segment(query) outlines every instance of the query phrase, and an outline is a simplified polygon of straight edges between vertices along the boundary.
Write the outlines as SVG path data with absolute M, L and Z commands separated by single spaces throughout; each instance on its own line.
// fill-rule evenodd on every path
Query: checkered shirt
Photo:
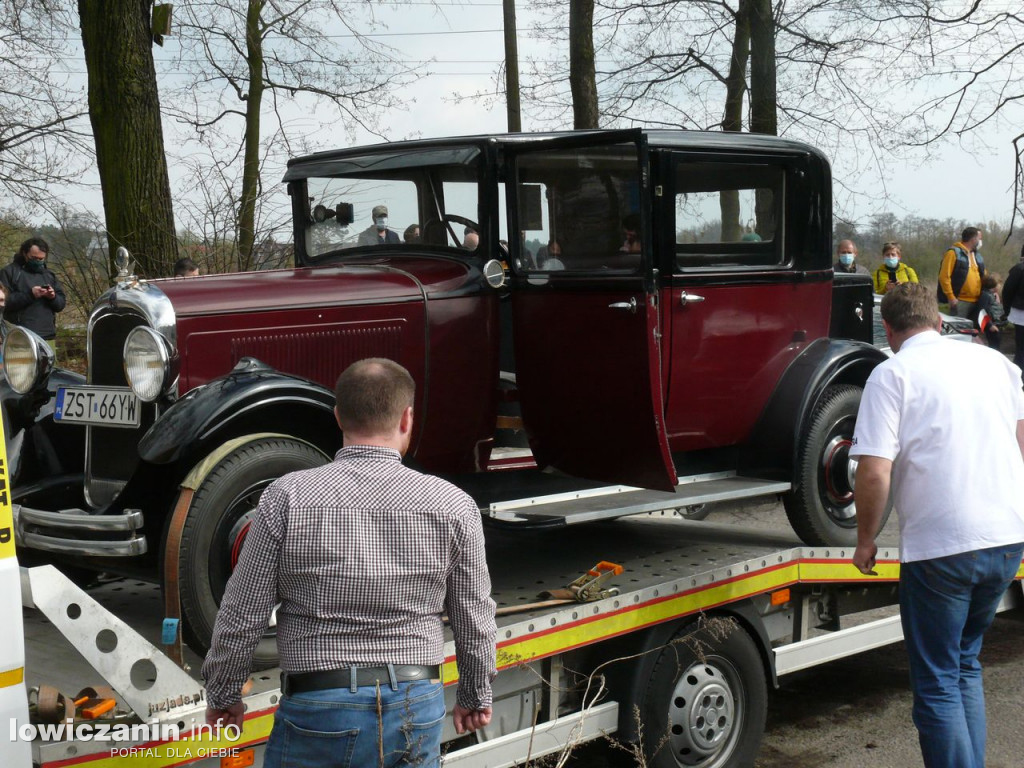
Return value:
M 285 475 L 264 491 L 235 570 L 226 587 L 203 669 L 209 705 L 220 710 L 239 701 L 241 688 L 250 673 L 253 652 L 277 603 L 277 639 L 282 670 L 293 673 L 388 664 L 439 664 L 444 660 L 442 613 L 447 613 L 453 630 L 459 671 L 457 703 L 470 710 L 491 705 L 491 681 L 495 673 L 495 605 L 491 598 L 480 512 L 470 497 L 446 481 L 419 473 L 401 465 L 398 451 L 370 446 L 345 446 L 328 465 Z

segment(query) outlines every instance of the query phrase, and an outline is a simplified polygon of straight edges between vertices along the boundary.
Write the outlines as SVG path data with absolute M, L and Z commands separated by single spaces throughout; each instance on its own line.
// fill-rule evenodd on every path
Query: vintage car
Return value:
M 2 403 L 21 550 L 77 567 L 161 578 L 180 593 L 187 640 L 201 653 L 209 641 L 216 609 L 260 492 L 282 473 L 325 462 L 341 444 L 332 413 L 335 377 L 353 361 L 374 355 L 398 360 L 417 380 L 415 434 L 407 461 L 464 485 L 479 501 L 537 495 L 576 484 L 621 484 L 685 495 L 702 483 L 715 483 L 714 500 L 781 494 L 796 532 L 809 543 L 847 545 L 855 540 L 854 465 L 847 456 L 862 385 L 883 354 L 870 344 L 872 299 L 869 279 L 834 279 L 831 264 L 831 178 L 828 160 L 809 146 L 764 135 L 627 130 L 485 136 L 404 142 L 318 153 L 291 161 L 285 174 L 294 216 L 295 268 L 188 278 L 141 280 L 123 269 L 115 286 L 97 300 L 88 323 L 88 376 L 52 369 L 46 345 L 18 328 L 7 339 Z M 528 461 L 496 462 L 495 444 L 522 424 L 531 455 Z M 526 247 L 527 237 L 547 244 L 536 254 Z

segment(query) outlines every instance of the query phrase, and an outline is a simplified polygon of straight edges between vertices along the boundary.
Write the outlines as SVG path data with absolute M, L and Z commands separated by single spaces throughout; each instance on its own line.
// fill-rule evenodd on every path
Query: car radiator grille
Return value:
M 142 404 L 139 426 L 134 428 L 88 426 L 86 432 L 86 497 L 92 507 L 104 507 L 114 499 L 134 472 L 138 464 L 138 442 L 153 423 L 155 416 L 155 405 Z M 88 380 L 91 385 L 99 386 L 128 387 L 123 362 L 123 346 L 128 333 L 137 326 L 146 325 L 146 321 L 140 316 L 132 314 L 111 314 L 94 320 L 89 341 L 89 363 Z

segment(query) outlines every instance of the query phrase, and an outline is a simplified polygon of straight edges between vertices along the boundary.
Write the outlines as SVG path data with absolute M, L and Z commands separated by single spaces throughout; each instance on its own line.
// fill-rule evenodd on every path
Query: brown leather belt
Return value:
M 338 688 L 351 688 L 354 674 L 356 687 L 367 686 L 424 680 L 440 680 L 440 665 L 390 665 L 390 673 L 388 665 L 353 667 L 332 670 L 302 673 L 281 673 L 281 687 L 284 695 L 291 695 L 297 693 Z

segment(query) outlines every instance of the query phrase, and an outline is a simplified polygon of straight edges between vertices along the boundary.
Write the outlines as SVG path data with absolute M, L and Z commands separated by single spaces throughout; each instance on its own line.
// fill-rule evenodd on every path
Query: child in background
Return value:
M 999 328 L 997 324 L 1004 320 L 1004 310 L 1000 300 L 1001 279 L 997 273 L 986 272 L 982 279 L 981 292 L 970 316 L 979 330 L 983 333 L 988 346 L 998 350 L 1000 346 Z

